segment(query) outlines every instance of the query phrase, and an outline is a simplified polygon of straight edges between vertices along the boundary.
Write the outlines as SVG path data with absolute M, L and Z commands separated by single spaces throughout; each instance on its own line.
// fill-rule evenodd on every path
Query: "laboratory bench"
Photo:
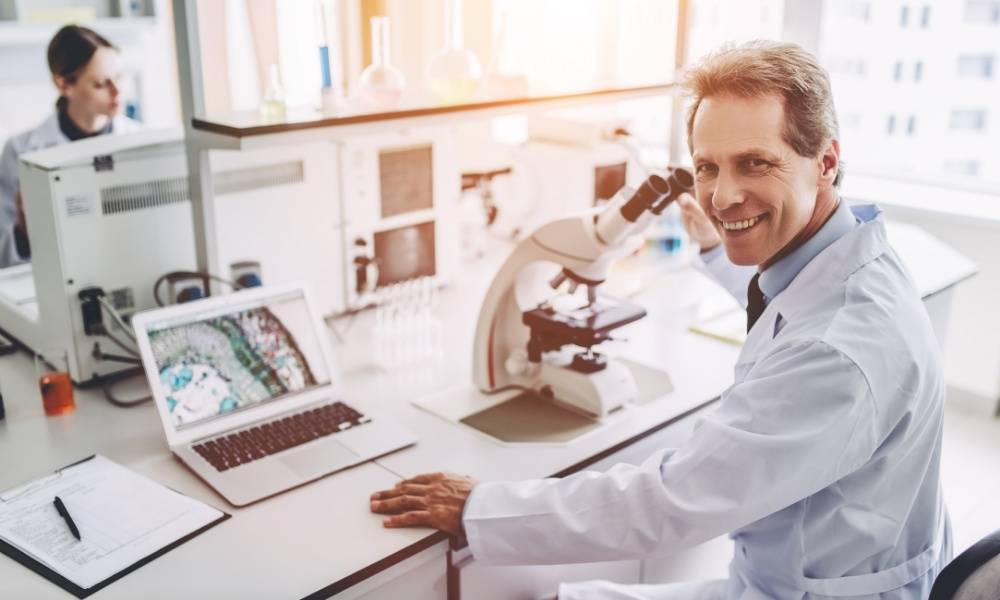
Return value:
M 405 589 L 408 598 L 448 598 L 449 541 L 446 535 L 427 529 L 385 529 L 368 508 L 368 495 L 418 473 L 443 470 L 464 473 L 483 480 L 532 478 L 567 474 L 603 459 L 713 400 L 730 384 L 738 347 L 686 332 L 671 316 L 678 309 L 688 316 L 700 289 L 688 284 L 712 286 L 691 270 L 672 274 L 687 290 L 683 295 L 671 290 L 670 276 L 643 291 L 634 299 L 648 307 L 650 316 L 625 330 L 627 355 L 667 368 L 676 390 L 667 397 L 621 410 L 603 427 L 565 445 L 503 446 L 468 428 L 444 420 L 410 403 L 417 398 L 470 380 L 472 339 L 479 299 L 492 273 L 490 268 L 472 269 L 466 279 L 441 291 L 434 311 L 445 335 L 429 355 L 391 366 L 378 362 L 377 309 L 330 321 L 329 331 L 342 373 L 345 400 L 375 418 L 392 418 L 418 435 L 418 444 L 240 509 L 231 506 L 169 454 L 155 407 L 116 408 L 106 401 L 100 388 L 75 389 L 76 411 L 63 416 L 46 417 L 42 411 L 33 356 L 24 351 L 0 359 L 0 382 L 7 407 L 7 419 L 0 421 L 0 490 L 11 488 L 97 452 L 172 488 L 232 514 L 232 518 L 176 548 L 95 594 L 93 598 L 175 597 L 314 598 L 400 598 L 392 589 Z M 0 557 L 0 597 L 69 598 L 70 594 L 6 557 Z M 457 582 L 452 580 L 451 597 L 458 597 Z
M 412 401 L 471 383 L 472 337 L 482 296 L 495 270 L 496 259 L 463 268 L 462 278 L 441 291 L 433 308 L 441 337 L 411 355 L 387 353 L 382 345 L 394 343 L 391 335 L 380 329 L 378 308 L 327 321 L 348 403 L 377 418 L 391 418 L 417 434 L 418 444 L 243 508 L 232 507 L 169 454 L 155 408 L 151 404 L 125 409 L 110 405 L 99 389 L 75 389 L 76 411 L 61 417 L 45 417 L 39 396 L 34 358 L 26 352 L 0 358 L 0 384 L 7 407 L 6 420 L 0 420 L 0 490 L 8 489 L 97 452 L 161 483 L 232 514 L 232 518 L 176 548 L 93 595 L 94 599 L 203 597 L 276 598 L 460 598 L 497 598 L 549 589 L 561 580 L 603 578 L 639 582 L 644 574 L 639 561 L 555 567 L 485 567 L 470 559 L 468 549 L 429 529 L 385 529 L 367 507 L 370 493 L 422 472 L 451 471 L 483 480 L 521 479 L 563 475 L 589 467 L 605 469 L 615 462 L 637 462 L 658 448 L 680 444 L 695 419 L 686 418 L 711 404 L 731 383 L 740 346 L 688 332 L 704 298 L 725 293 L 692 268 L 677 268 L 653 277 L 631 298 L 648 309 L 649 316 L 620 330 L 626 340 L 611 342 L 618 354 L 668 371 L 674 389 L 669 395 L 613 413 L 601 427 L 567 444 L 506 445 L 417 407 Z M 976 268 L 920 230 L 893 226 L 890 237 L 909 266 L 932 315 L 947 322 L 949 291 Z M 71 598 L 68 593 L 6 557 L 0 557 L 0 598 Z

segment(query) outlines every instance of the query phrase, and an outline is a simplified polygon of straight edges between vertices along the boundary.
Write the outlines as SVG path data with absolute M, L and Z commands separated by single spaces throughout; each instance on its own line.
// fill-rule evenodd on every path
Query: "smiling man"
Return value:
M 690 71 L 686 81 L 692 97 L 687 129 L 696 173 L 696 198 L 682 201 L 687 226 L 697 240 L 722 243 L 703 254 L 707 269 L 747 306 L 749 334 L 735 369 L 735 382 L 681 448 L 661 450 L 639 466 L 618 465 L 606 473 L 584 472 L 562 479 L 480 483 L 455 475 L 425 475 L 372 496 L 372 511 L 397 514 L 385 520 L 387 526 L 427 525 L 467 536 L 474 557 L 488 564 L 535 564 L 598 561 L 643 557 L 729 534 L 736 544 L 728 581 L 664 586 L 623 586 L 600 581 L 561 586 L 558 598 L 851 598 L 916 600 L 928 597 L 935 576 L 951 557 L 951 537 L 939 480 L 944 384 L 937 342 L 918 294 L 889 243 L 876 206 L 849 207 L 836 192 L 841 178 L 837 125 L 828 77 L 811 56 L 796 45 L 756 42 L 718 52 Z

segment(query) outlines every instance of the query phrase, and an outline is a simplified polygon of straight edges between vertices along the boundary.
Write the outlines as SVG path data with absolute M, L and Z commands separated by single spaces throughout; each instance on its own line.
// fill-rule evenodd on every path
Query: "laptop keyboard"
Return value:
M 221 472 L 346 429 L 367 423 L 371 420 L 343 402 L 335 402 L 258 425 L 194 445 L 193 449 L 217 470 Z

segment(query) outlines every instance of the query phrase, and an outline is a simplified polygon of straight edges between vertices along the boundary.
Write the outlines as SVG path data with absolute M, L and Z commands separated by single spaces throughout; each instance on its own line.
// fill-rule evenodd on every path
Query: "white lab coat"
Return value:
M 938 478 L 943 418 L 944 381 L 938 344 L 919 295 L 887 240 L 884 225 L 876 207 L 854 207 L 862 223 L 822 251 L 767 306 L 742 349 L 732 385 L 680 449 L 660 451 L 639 466 L 619 464 L 606 473 L 583 472 L 561 479 L 481 483 L 475 487 L 465 508 L 464 523 L 473 557 L 488 564 L 549 564 L 642 558 L 730 533 L 736 546 L 728 581 L 678 586 L 623 586 L 601 582 L 561 586 L 559 599 L 623 598 L 808 599 L 834 597 L 913 600 L 927 598 L 935 575 L 951 557 L 951 535 Z M 735 277 L 750 273 L 730 266 L 725 268 Z
M 7 141 L 0 156 L 0 268 L 29 261 L 20 257 L 16 251 L 13 230 L 16 217 L 16 195 L 19 188 L 18 159 L 23 154 L 70 142 L 60 129 L 57 111 L 51 115 L 34 128 L 13 137 Z M 142 127 L 137 121 L 123 116 L 113 118 L 112 135 L 137 131 Z

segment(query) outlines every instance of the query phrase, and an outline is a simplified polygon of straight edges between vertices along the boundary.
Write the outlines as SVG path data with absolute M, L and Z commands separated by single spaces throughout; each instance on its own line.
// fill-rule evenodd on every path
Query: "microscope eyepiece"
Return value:
M 650 209 L 653 213 L 659 215 L 682 193 L 693 191 L 694 183 L 694 176 L 688 169 L 681 167 L 670 167 L 671 173 L 667 180 L 669 191 L 663 195 L 661 199 Z
M 664 194 L 668 194 L 671 190 L 671 186 L 666 179 L 658 175 L 653 174 L 642 184 L 629 200 L 622 205 L 620 210 L 623 217 L 630 222 L 635 222 L 641 214 L 652 207 Z

